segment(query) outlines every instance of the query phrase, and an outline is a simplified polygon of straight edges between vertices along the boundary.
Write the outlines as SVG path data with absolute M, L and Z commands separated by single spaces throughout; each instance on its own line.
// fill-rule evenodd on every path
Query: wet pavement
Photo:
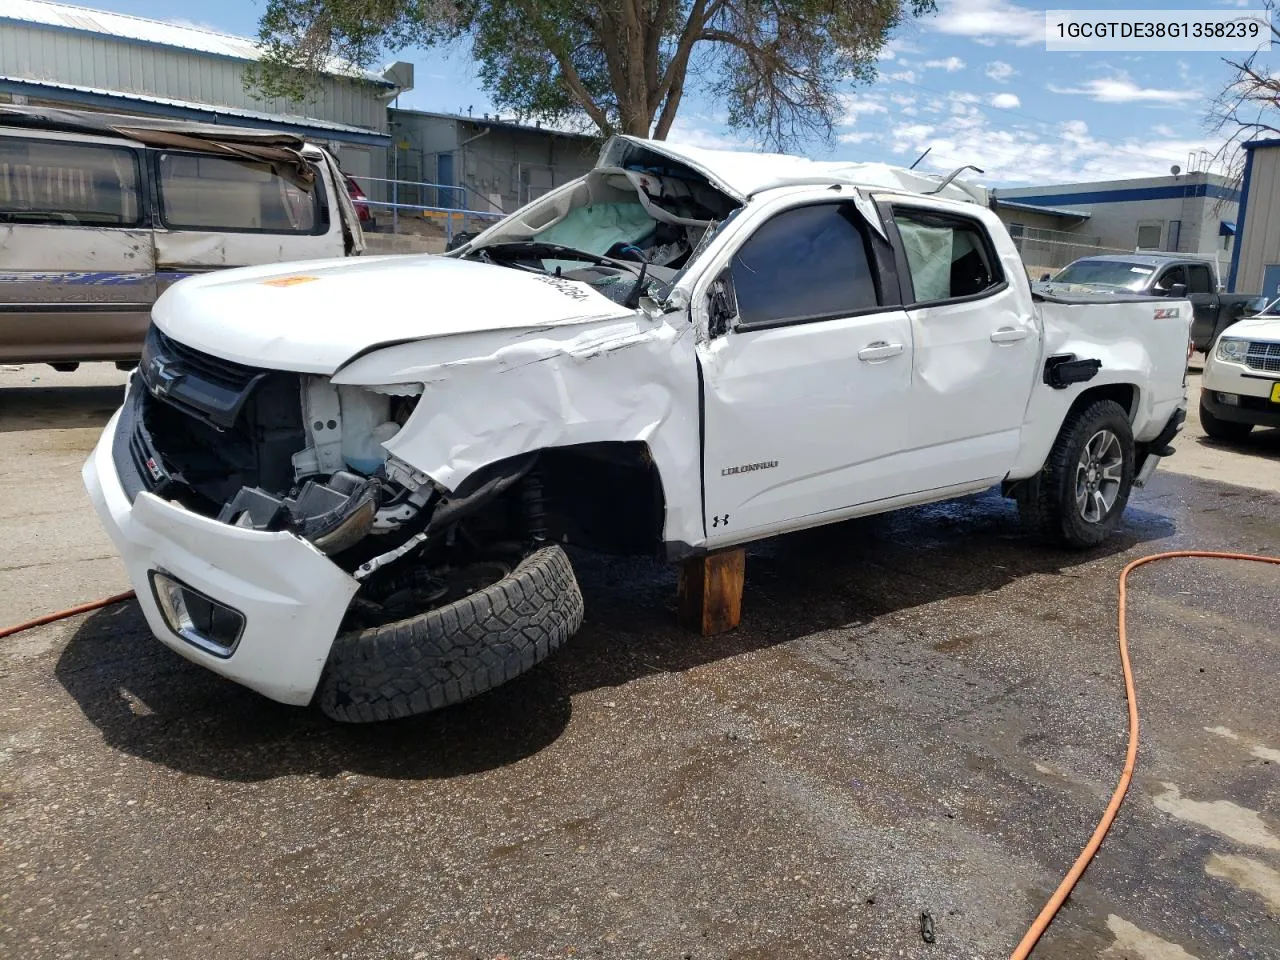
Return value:
M 1124 701 L 1115 651 L 1115 577 L 1129 558 L 1184 547 L 1280 554 L 1280 495 L 1160 472 L 1134 499 L 1118 538 L 1083 555 L 1050 550 L 1022 537 L 1013 506 L 993 494 L 774 539 L 749 553 L 743 627 L 722 637 L 699 639 L 674 627 L 675 573 L 660 564 L 574 556 L 589 610 L 583 630 L 557 657 L 508 686 L 454 710 L 395 724 L 343 728 L 310 711 L 277 705 L 189 664 L 150 638 L 136 608 L 126 604 L 0 641 L 0 955 L 17 957 L 688 958 L 989 958 L 1006 957 L 1093 829 L 1124 761 Z M 1280 572 L 1257 565 L 1182 559 L 1139 571 L 1132 579 L 1130 632 L 1145 738 L 1132 792 L 1100 854 L 1034 954 L 1035 958 L 1264 958 L 1280 956 L 1280 647 Z M 33 519 L 15 507 L 9 478 L 0 523 L 50 562 L 0 565 L 0 607 L 24 607 L 45 585 L 56 594 L 83 573 L 106 582 L 85 503 L 68 501 Z M 24 491 L 82 442 L 79 423 L 0 436 Z M 937 942 L 922 941 L 921 913 L 929 913 Z

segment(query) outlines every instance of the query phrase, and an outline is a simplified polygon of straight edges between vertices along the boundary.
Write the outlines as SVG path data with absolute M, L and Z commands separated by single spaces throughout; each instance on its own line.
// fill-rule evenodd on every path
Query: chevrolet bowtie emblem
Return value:
M 148 380 L 151 391 L 156 397 L 167 397 L 183 374 L 176 364 L 166 362 L 162 357 L 155 357 L 150 362 L 148 368 Z

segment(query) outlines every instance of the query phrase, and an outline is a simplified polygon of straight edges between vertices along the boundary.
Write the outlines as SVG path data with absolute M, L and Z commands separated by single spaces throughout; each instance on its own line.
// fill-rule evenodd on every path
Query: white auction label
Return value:
M 1269 12 L 1263 9 L 1201 10 L 1107 10 L 1051 10 L 1046 12 L 1046 47 L 1048 51 L 1225 51 L 1248 52 L 1269 50 L 1273 34 Z

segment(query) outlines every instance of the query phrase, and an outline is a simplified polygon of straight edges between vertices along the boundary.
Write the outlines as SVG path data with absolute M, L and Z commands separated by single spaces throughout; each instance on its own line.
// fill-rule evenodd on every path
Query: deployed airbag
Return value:
M 572 209 L 563 219 L 537 234 L 536 239 L 543 242 L 554 243 L 591 253 L 604 255 L 617 243 L 641 243 L 655 230 L 656 223 L 639 202 L 610 202 Z M 574 269 L 582 264 L 556 261 L 545 261 L 549 270 L 560 264 L 566 269 Z
M 953 228 L 930 226 L 899 218 L 897 226 L 909 264 L 916 302 L 927 302 L 948 299 L 951 295 L 951 271 L 953 256 L 953 236 L 957 233 Z

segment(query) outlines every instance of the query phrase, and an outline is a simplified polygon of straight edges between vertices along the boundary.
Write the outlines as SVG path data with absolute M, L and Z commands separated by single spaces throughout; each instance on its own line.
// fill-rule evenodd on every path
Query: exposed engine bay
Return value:
M 576 485 L 584 500 L 592 489 L 623 489 L 607 449 L 594 451 L 587 467 L 580 457 L 570 469 L 553 455 L 524 454 L 479 471 L 454 490 L 445 490 L 382 446 L 405 427 L 423 397 L 420 383 L 370 387 L 333 384 L 326 376 L 250 368 L 199 352 L 174 341 L 152 326 L 116 430 L 115 463 L 130 498 L 144 490 L 225 524 L 257 531 L 287 531 L 309 542 L 362 584 L 347 613 L 344 629 L 378 626 L 456 600 L 507 576 L 527 553 L 551 538 L 569 540 L 564 523 L 550 523 L 545 477 L 567 478 L 559 487 Z M 636 527 L 635 542 L 642 542 L 652 531 Z

